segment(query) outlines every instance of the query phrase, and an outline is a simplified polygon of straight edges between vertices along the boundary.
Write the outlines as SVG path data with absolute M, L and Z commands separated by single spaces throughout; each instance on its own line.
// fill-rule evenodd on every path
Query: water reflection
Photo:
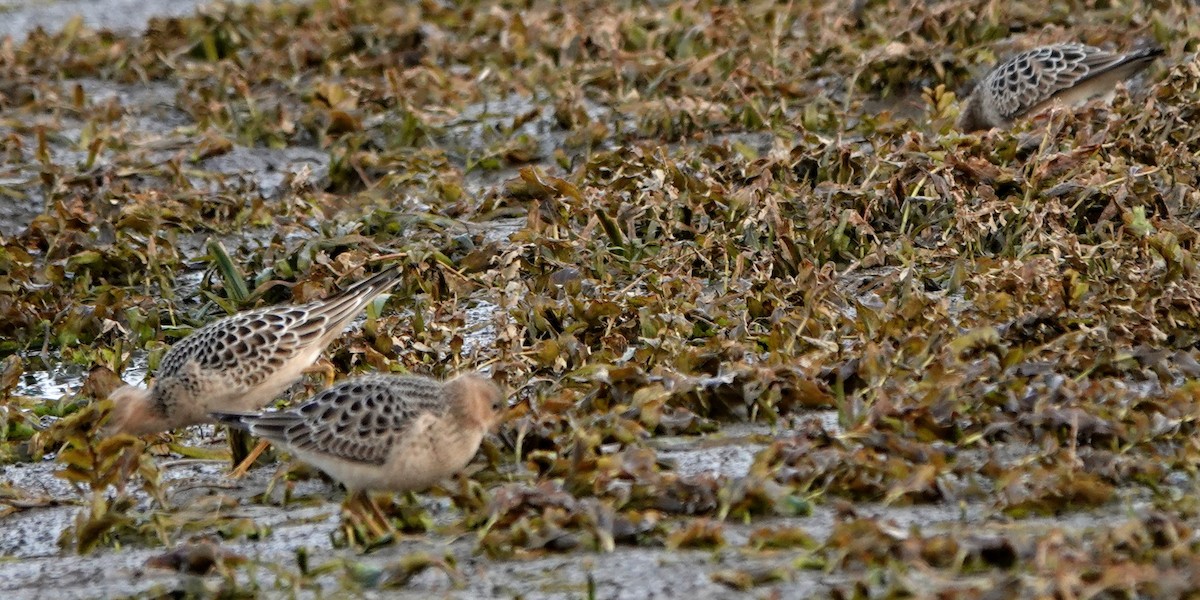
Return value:
M 14 395 L 54 400 L 58 400 L 64 396 L 76 393 L 82 385 L 89 370 L 82 365 L 63 364 L 54 370 L 26 371 L 14 391 Z M 130 363 L 121 375 L 124 382 L 136 385 L 142 385 L 148 372 L 147 354 L 138 352 L 131 359 Z

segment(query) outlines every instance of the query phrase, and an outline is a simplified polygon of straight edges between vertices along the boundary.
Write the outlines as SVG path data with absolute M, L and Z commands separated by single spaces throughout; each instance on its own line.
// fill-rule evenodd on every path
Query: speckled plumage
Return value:
M 108 433 L 146 434 L 210 421 L 208 414 L 214 411 L 246 411 L 259 409 L 292 385 L 367 304 L 399 282 L 399 268 L 394 266 L 328 298 L 303 305 L 283 305 L 245 311 L 205 325 L 174 345 L 163 358 L 149 390 L 133 386 L 121 387 L 113 393 L 114 411 L 108 426 Z
M 253 414 L 214 412 L 213 418 L 289 449 L 294 455 L 326 472 L 353 491 L 376 490 L 405 491 L 423 489 L 462 469 L 475 454 L 484 435 L 498 423 L 504 406 L 504 396 L 491 380 L 476 374 L 463 375 L 443 383 L 426 377 L 380 374 L 350 378 L 316 394 L 310 400 L 286 410 Z
M 1069 105 L 1076 105 L 1098 96 L 1112 95 L 1117 83 L 1130 77 L 1150 64 L 1163 50 L 1155 46 L 1127 53 L 1116 53 L 1077 43 L 1064 43 L 1035 48 L 1018 54 L 998 64 L 984 76 L 963 108 L 958 123 L 959 130 L 968 131 L 1007 126 L 1019 117 L 1040 112 L 1056 101 Z

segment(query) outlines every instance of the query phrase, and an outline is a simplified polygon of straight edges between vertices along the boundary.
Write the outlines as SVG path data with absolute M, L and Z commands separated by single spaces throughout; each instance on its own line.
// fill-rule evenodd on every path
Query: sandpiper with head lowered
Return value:
M 1111 52 L 1078 43 L 1064 43 L 1039 47 L 1017 54 L 998 64 L 983 77 L 962 109 L 957 124 L 959 130 L 967 132 L 998 127 L 1006 127 L 1019 117 L 1040 113 L 1055 102 L 1074 107 L 1098 96 L 1111 97 L 1117 84 L 1142 70 L 1164 51 L 1159 47 L 1150 47 L 1125 53 Z
M 350 493 L 347 504 L 353 518 L 356 503 L 372 511 L 386 531 L 391 529 L 390 523 L 366 493 L 370 491 L 417 491 L 431 486 L 463 469 L 475 454 L 485 434 L 500 423 L 505 406 L 504 394 L 489 378 L 478 374 L 465 374 L 444 382 L 420 376 L 376 374 L 347 379 L 314 395 L 310 400 L 286 410 L 257 413 L 213 412 L 213 418 L 277 444 L 344 484 Z M 373 526 L 377 536 L 385 532 Z
M 112 393 L 113 409 L 103 432 L 108 435 L 123 433 L 142 435 L 213 421 L 208 414 L 215 411 L 251 411 L 260 409 L 292 385 L 319 357 L 322 352 L 373 299 L 393 287 L 400 279 L 400 267 L 395 265 L 328 298 L 301 305 L 281 305 L 244 311 L 203 326 L 172 346 L 162 359 L 154 381 L 148 389 L 129 385 L 119 388 Z

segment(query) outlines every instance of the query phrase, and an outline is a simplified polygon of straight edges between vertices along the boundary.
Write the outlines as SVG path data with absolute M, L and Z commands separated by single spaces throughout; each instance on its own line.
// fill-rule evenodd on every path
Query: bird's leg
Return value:
M 238 464 L 243 461 L 248 454 L 251 448 L 250 444 L 251 436 L 242 430 L 229 427 L 227 429 L 227 438 L 233 464 Z
M 335 378 L 336 372 L 332 363 L 325 359 L 320 359 L 318 362 L 304 369 L 302 373 L 309 374 L 319 374 L 323 375 L 323 379 L 324 387 L 329 387 L 333 385 Z
M 369 493 L 364 492 L 367 507 L 378 521 L 381 524 L 385 526 L 388 533 L 395 533 L 396 530 L 392 524 L 391 520 L 382 510 Z
M 395 531 L 390 522 L 375 503 L 368 493 L 363 491 L 358 491 L 352 493 L 347 499 L 344 508 L 347 540 L 353 540 L 357 539 L 362 542 L 364 546 L 374 546 L 391 537 Z M 362 539 L 364 533 L 370 536 L 370 539 Z
M 253 450 L 251 450 L 241 462 L 236 464 L 235 468 L 230 472 L 229 476 L 234 479 L 238 479 L 245 476 L 249 469 L 265 450 L 268 446 L 267 440 L 260 440 Z
M 356 508 L 359 503 L 359 492 L 351 492 L 346 499 L 342 509 L 343 516 L 342 523 L 342 527 L 346 541 L 349 545 L 354 545 L 362 541 L 363 533 L 361 530 Z
M 235 436 L 242 441 L 241 446 L 234 445 L 235 430 L 231 429 L 229 438 L 231 442 L 231 450 L 235 467 L 230 473 L 231 478 L 238 479 L 245 476 L 252 464 L 263 454 L 269 443 L 261 440 L 249 453 L 245 452 L 246 444 L 244 440 L 248 440 L 248 435 L 238 429 Z M 308 374 L 313 373 L 323 375 L 324 387 L 329 387 L 333 384 L 336 372 L 332 364 L 326 360 L 322 360 L 317 363 L 305 368 L 302 373 Z

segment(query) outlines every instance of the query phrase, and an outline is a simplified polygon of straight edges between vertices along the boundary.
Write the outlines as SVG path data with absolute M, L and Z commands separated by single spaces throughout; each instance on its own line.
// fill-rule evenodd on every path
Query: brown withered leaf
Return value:
M 20 378 L 23 372 L 21 356 L 13 354 L 4 359 L 0 364 L 0 396 L 8 395 L 20 383 Z
M 704 518 L 692 519 L 683 526 L 677 529 L 667 537 L 666 544 L 669 549 L 719 549 L 725 545 L 724 527 L 722 523 Z
M 791 580 L 791 570 L 781 566 L 757 566 L 748 568 L 730 569 L 722 569 L 712 574 L 712 580 L 737 590 L 744 591 L 751 589 L 756 586 L 767 584 L 787 581 Z
M 233 144 L 230 140 L 212 129 L 206 130 L 199 142 L 192 153 L 192 161 L 199 161 L 228 153 L 233 149 Z
M 167 569 L 190 575 L 206 575 L 215 571 L 222 572 L 228 567 L 244 563 L 248 560 L 241 555 L 221 547 L 216 541 L 205 538 L 180 544 L 170 551 L 147 559 L 145 563 L 146 568 Z
M 116 373 L 107 367 L 101 365 L 93 367 L 88 374 L 79 393 L 83 396 L 98 400 L 102 400 L 109 397 L 114 390 L 125 385 L 124 380 Z

